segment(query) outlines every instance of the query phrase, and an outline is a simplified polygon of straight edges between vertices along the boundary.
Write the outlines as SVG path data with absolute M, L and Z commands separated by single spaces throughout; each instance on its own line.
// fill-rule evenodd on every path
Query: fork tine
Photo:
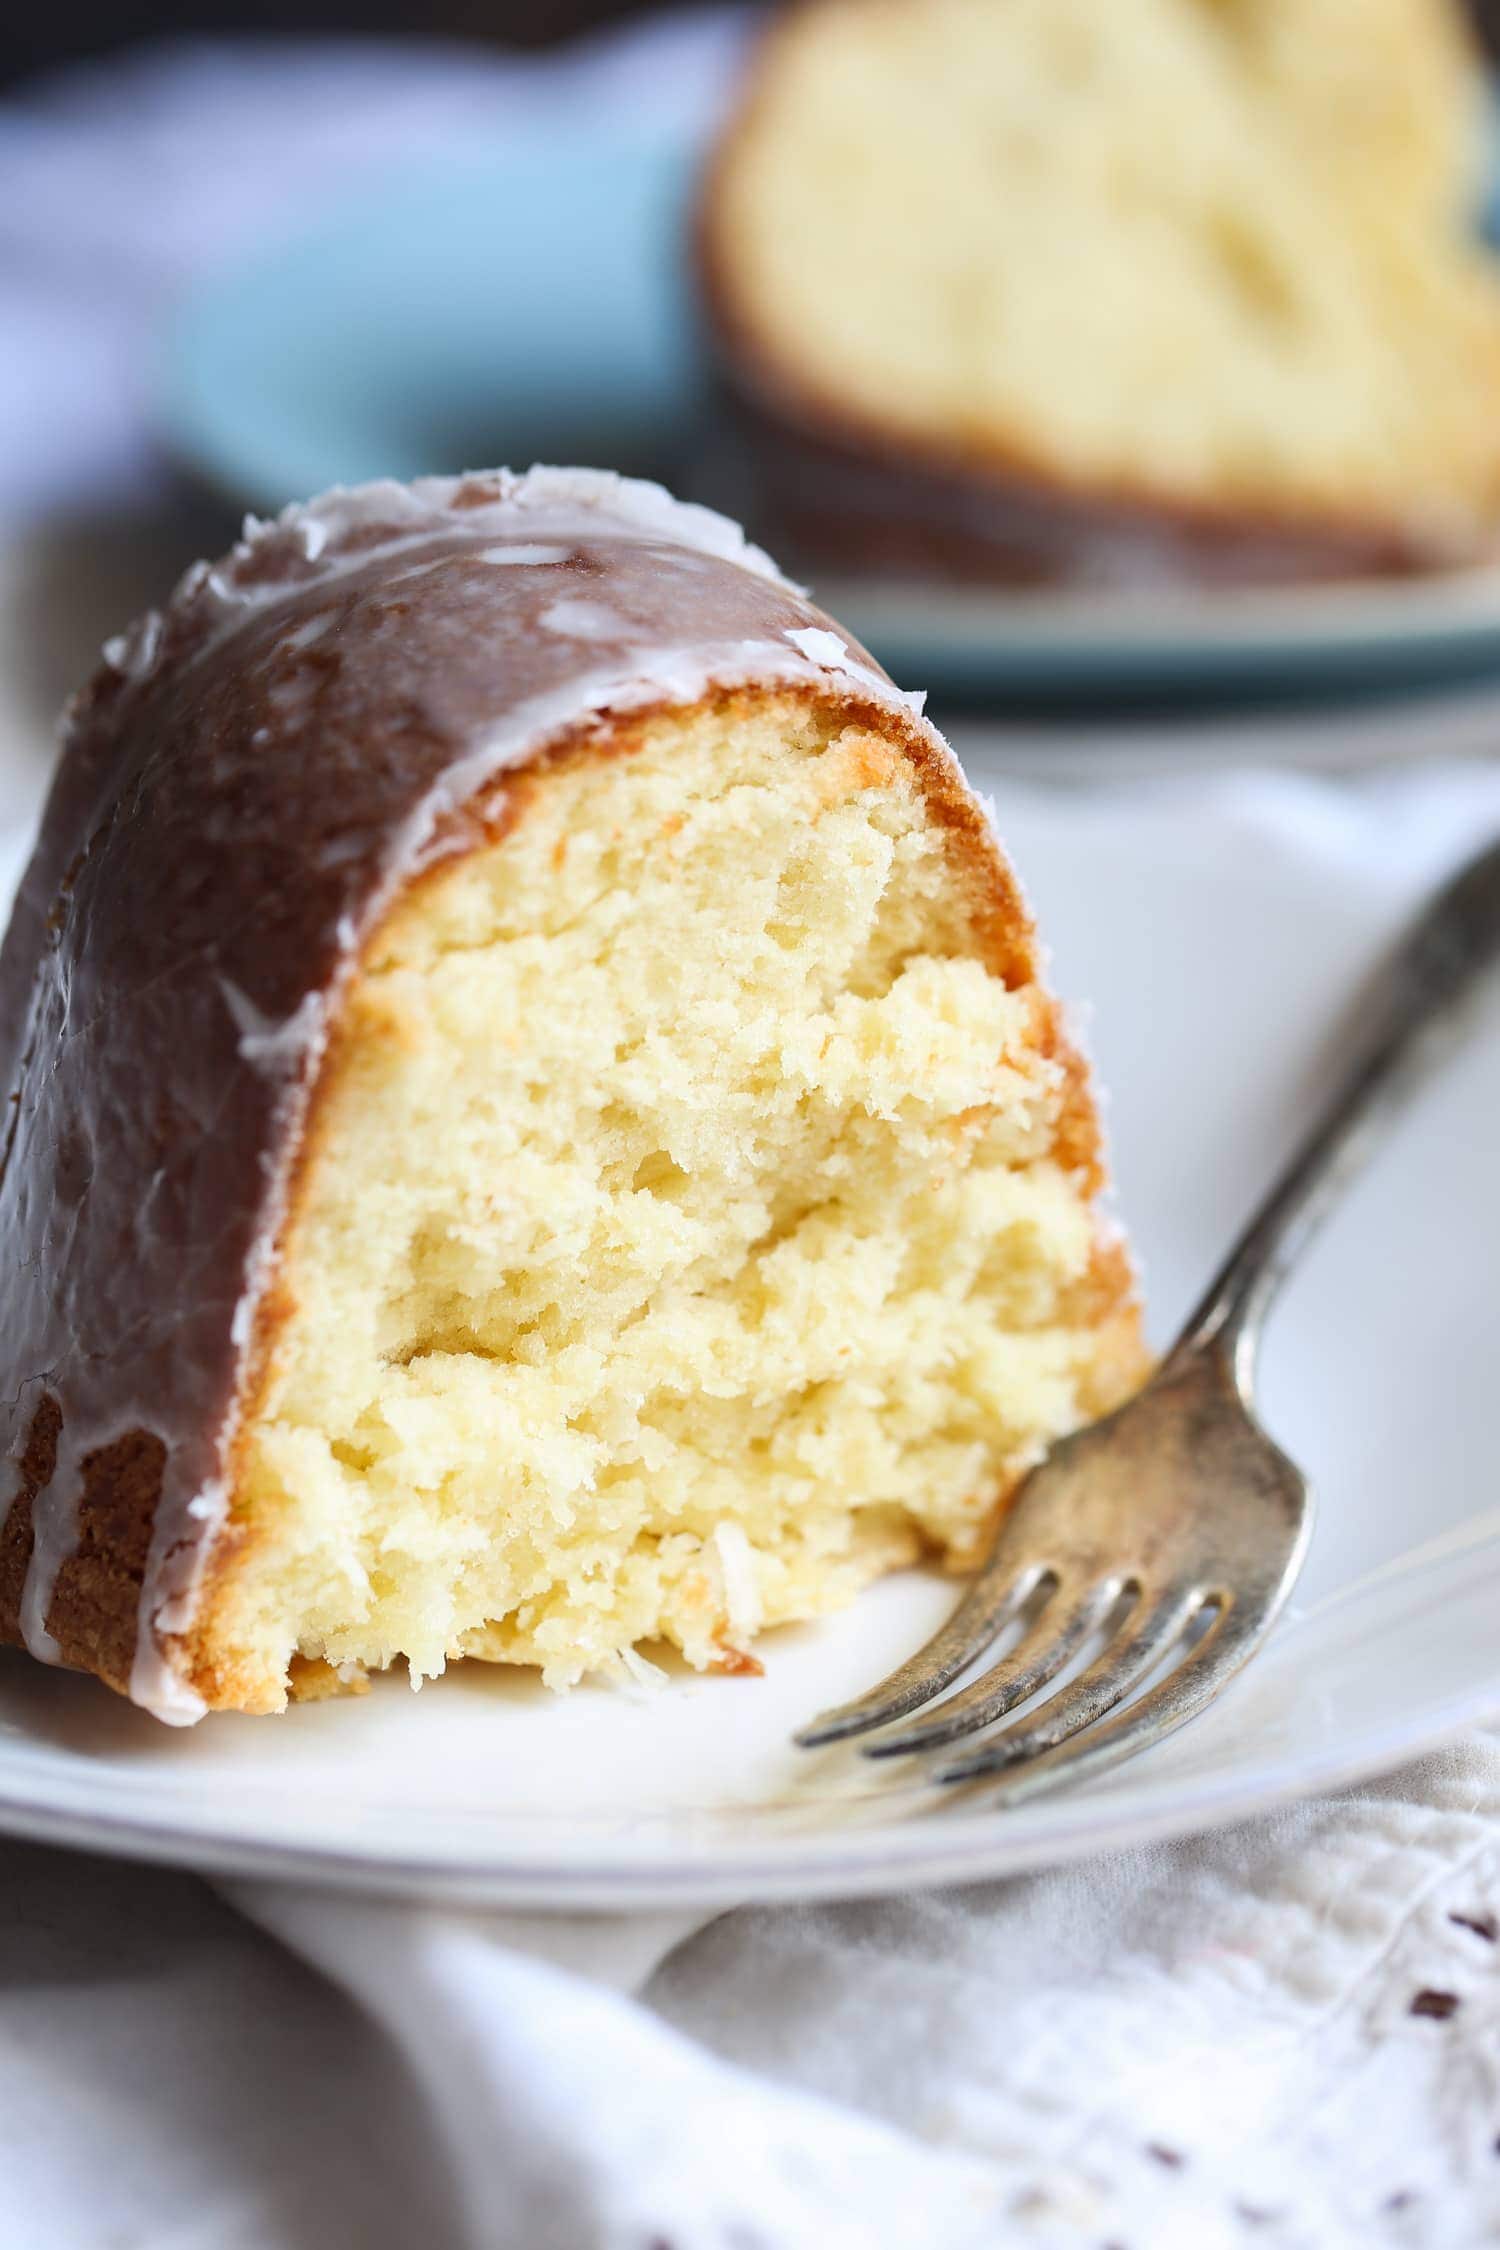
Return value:
M 948 1621 L 915 1654 L 862 1697 L 823 1713 L 792 1738 L 800 1748 L 813 1748 L 871 1730 L 918 1709 L 950 1684 L 1004 1629 L 1051 1574 L 1043 1563 L 1023 1566 L 1018 1573 L 1013 1560 L 1003 1572 L 992 1565 L 977 1578 Z
M 1005 1807 L 1053 1789 L 1097 1776 L 1155 1744 L 1204 1709 L 1261 1644 L 1277 1612 L 1275 1603 L 1227 1606 L 1183 1662 L 1136 1703 L 1093 1728 L 1082 1743 L 1065 1742 L 1023 1764 L 988 1801 Z
M 1014 1649 L 989 1671 L 915 1724 L 862 1747 L 865 1757 L 882 1758 L 931 1749 L 974 1732 L 1018 1706 L 1065 1667 L 1116 1607 L 1127 1582 L 1116 1576 L 1097 1583 L 1075 1602 L 1060 1626 L 1051 1623 L 1059 1605 L 1056 1596 L 1049 1602 Z
M 997 1772 L 1056 1748 L 1111 1710 L 1179 1637 L 1210 1595 L 1202 1590 L 1176 1586 L 1153 1600 L 1133 1629 L 1111 1643 L 1080 1676 L 1042 1706 L 1029 1723 L 1003 1732 L 936 1776 L 941 1782 L 955 1782 Z

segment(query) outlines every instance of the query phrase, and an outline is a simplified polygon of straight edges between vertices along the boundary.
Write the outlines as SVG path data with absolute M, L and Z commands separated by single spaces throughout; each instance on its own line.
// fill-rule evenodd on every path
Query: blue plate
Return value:
M 235 502 L 265 512 L 329 485 L 542 459 L 589 462 L 688 483 L 701 380 L 684 232 L 699 151 L 683 142 L 596 135 L 582 147 L 548 136 L 432 162 L 380 179 L 296 237 L 205 283 L 180 307 L 165 342 L 158 382 L 158 426 L 174 452 Z M 1500 574 L 1486 570 L 1387 585 L 1101 597 L 824 582 L 817 593 L 903 680 L 971 698 L 1105 704 L 1122 696 L 1204 700 L 1406 688 L 1500 669 Z
M 694 408 L 697 376 L 681 232 L 694 165 L 685 146 L 623 141 L 563 150 L 552 136 L 495 153 L 458 156 L 381 180 L 301 234 L 205 284 L 178 309 L 159 374 L 159 426 L 175 451 L 231 498 L 265 512 L 330 485 L 543 459 L 604 464 L 651 475 L 671 469 Z

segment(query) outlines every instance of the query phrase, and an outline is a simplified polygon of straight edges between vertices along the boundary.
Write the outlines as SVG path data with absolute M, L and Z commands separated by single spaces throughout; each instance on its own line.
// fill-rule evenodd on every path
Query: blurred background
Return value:
M 605 463 L 719 497 L 700 473 L 701 357 L 685 237 L 695 177 L 766 11 L 753 5 L 635 7 L 622 0 L 166 0 L 56 0 L 0 14 L 0 778 L 8 810 L 24 813 L 48 770 L 56 709 L 89 669 L 102 638 L 164 593 L 189 560 L 227 545 L 246 507 L 262 512 L 332 482 L 552 457 Z M 1184 707 L 1222 706 L 1191 756 L 1293 755 L 1323 764 L 1409 753 L 1412 729 L 1399 715 L 1373 714 L 1355 744 L 1313 701 L 1444 683 L 1453 691 L 1423 724 L 1423 742 L 1467 749 L 1493 728 L 1459 688 L 1500 669 L 1500 605 L 1432 616 L 1380 611 L 1287 631 L 1285 612 L 1184 641 L 1171 621 L 1154 638 L 948 594 L 901 610 L 818 584 L 817 589 L 907 683 L 933 688 L 936 711 L 1021 769 L 1181 760 Z M 1262 702 L 1295 696 L 1312 714 L 1266 738 L 1242 710 L 1250 691 Z M 1484 0 L 1475 17 L 1496 52 L 1500 0 Z
M 167 36 L 249 33 L 311 37 L 332 33 L 455 39 L 518 48 L 536 48 L 645 11 L 632 0 L 480 0 L 438 0 L 424 7 L 413 0 L 322 0 L 315 6 L 300 0 L 238 0 L 238 4 L 216 4 L 216 0 L 133 0 L 133 4 L 101 4 L 101 0 L 62 0 L 60 5 L 32 11 L 12 10 L 0 29 L 0 74 L 9 79 L 62 62 L 116 52 L 140 41 Z
M 55 713 L 94 664 L 101 638 L 165 593 L 188 562 L 231 541 L 244 512 L 339 479 L 578 451 L 579 422 L 535 342 L 550 321 L 589 398 L 646 396 L 651 417 L 684 379 L 683 289 L 675 222 L 699 150 L 733 85 L 754 11 L 631 7 L 607 0 L 403 6 L 392 0 L 242 0 L 60 1 L 56 7 L 0 11 L 0 815 L 26 814 L 49 769 Z M 665 153 L 622 181 L 588 168 L 597 135 Z M 659 470 L 627 429 L 594 427 L 588 458 Z M 252 368 L 240 347 L 249 335 L 271 355 Z M 588 238 L 583 272 L 568 250 L 568 232 Z M 349 285 L 349 303 L 329 304 L 330 273 Z M 299 338 L 315 316 L 324 327 L 299 359 Z M 527 397 L 504 404 L 507 366 Z M 347 347 L 336 368 L 323 347 L 330 333 Z
M 0 80 L 8 81 L 62 62 L 106 55 L 156 37 L 244 34 L 313 37 L 329 34 L 449 38 L 516 49 L 537 49 L 606 24 L 649 12 L 632 0 L 433 0 L 429 6 L 409 0 L 196 0 L 56 0 L 56 5 L 25 11 L 13 7 L 0 25 Z M 1473 0 L 1473 16 L 1493 50 L 1500 37 L 1500 0 Z

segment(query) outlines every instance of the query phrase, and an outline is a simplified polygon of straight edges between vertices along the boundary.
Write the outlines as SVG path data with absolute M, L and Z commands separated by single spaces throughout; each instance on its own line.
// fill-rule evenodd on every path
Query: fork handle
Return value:
M 1230 1357 L 1238 1387 L 1250 1399 L 1261 1330 L 1273 1298 L 1317 1228 L 1410 1097 L 1458 1042 L 1468 1024 L 1466 1005 L 1500 956 L 1500 840 L 1465 865 L 1426 908 L 1397 948 L 1385 971 L 1378 1030 L 1246 1228 L 1169 1354 L 1169 1363 L 1212 1344 Z

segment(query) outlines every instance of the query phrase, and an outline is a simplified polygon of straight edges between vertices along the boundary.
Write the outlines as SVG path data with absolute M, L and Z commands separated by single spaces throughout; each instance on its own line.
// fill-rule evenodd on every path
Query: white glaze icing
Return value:
M 316 617 L 307 620 L 300 626 L 288 632 L 281 643 L 283 652 L 294 653 L 315 645 L 325 638 L 330 630 L 332 621 L 326 617 Z
M 587 597 L 561 597 L 542 612 L 540 621 L 544 629 L 560 633 L 571 639 L 586 640 L 618 641 L 629 634 L 628 624 L 618 613 L 607 605 Z
M 156 662 L 162 633 L 162 620 L 158 612 L 150 612 L 125 632 L 115 636 L 105 643 L 102 653 L 104 662 L 128 682 L 135 683 L 149 675 Z
M 500 567 L 535 567 L 562 563 L 567 560 L 568 549 L 557 545 L 518 543 L 499 545 L 479 550 L 476 559 Z

